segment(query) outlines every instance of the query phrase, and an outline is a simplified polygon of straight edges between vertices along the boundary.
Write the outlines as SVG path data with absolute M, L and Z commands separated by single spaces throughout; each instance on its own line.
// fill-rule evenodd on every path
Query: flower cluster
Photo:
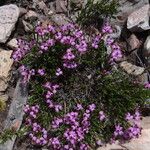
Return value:
M 57 84 L 53 84 L 49 82 L 46 82 L 44 86 L 46 88 L 47 92 L 45 96 L 46 100 L 45 100 L 48 105 L 49 108 L 53 108 L 56 112 L 60 112 L 58 111 L 62 110 L 62 106 L 59 104 L 55 104 L 53 100 L 52 101 L 52 96 L 53 98 L 54 94 L 56 94 L 59 87 L 59 85 Z
M 80 145 L 80 150 L 86 150 L 88 149 L 88 145 L 86 143 L 84 147 L 82 141 L 84 140 L 85 136 L 89 131 L 90 125 L 90 111 L 88 108 L 83 115 L 83 118 L 81 123 L 80 125 L 79 119 L 80 121 L 79 117 L 79 113 L 77 112 L 72 112 L 67 114 L 64 118 L 65 124 L 72 126 L 70 127 L 72 128 L 68 128 L 64 133 L 64 137 L 69 144 L 70 145 L 74 148 L 77 148 L 78 143 L 80 143 L 81 147 Z M 93 107 L 92 110 L 94 109 Z
M 106 22 L 103 27 L 102 29 L 102 33 L 109 33 L 107 34 L 113 33 L 113 29 L 112 29 L 111 25 L 110 25 Z
M 39 112 L 39 105 L 32 106 L 26 105 L 25 104 L 24 111 L 27 116 L 26 121 L 26 123 L 29 125 L 31 125 L 34 119 L 36 119 Z
M 23 78 L 22 82 L 23 80 L 23 83 L 25 83 L 29 82 L 30 78 L 31 78 L 31 76 L 35 75 L 35 71 L 36 70 L 32 69 L 31 70 L 23 65 L 19 68 L 20 75 L 21 74 Z
M 56 71 L 56 76 L 59 76 L 63 74 L 63 70 L 62 72 L 61 68 L 58 68 Z
M 92 47 L 96 49 L 100 46 L 99 45 L 101 38 L 101 34 L 99 35 L 97 35 L 94 40 L 92 44 Z
M 100 111 L 99 114 L 99 119 L 100 121 L 104 121 L 106 118 L 106 116 L 104 112 L 102 111 Z
M 12 57 L 14 60 L 14 61 L 18 61 L 17 62 L 21 60 L 31 49 L 32 47 L 35 43 L 34 41 L 28 42 L 24 40 L 20 39 L 19 38 L 17 42 L 18 48 L 17 47 L 16 51 L 13 52 Z
M 48 143 L 48 134 L 46 129 L 41 127 L 39 124 L 35 123 L 33 123 L 32 126 L 32 130 L 30 134 L 29 135 L 30 139 L 31 137 L 32 142 L 38 145 L 44 145 Z
M 132 115 L 129 113 L 127 113 L 125 118 L 128 122 L 130 124 L 129 128 L 125 129 L 119 124 L 115 126 L 114 137 L 114 139 L 120 137 L 127 140 L 131 140 L 130 139 L 139 137 L 139 136 L 141 133 L 141 128 L 139 124 L 140 118 L 141 120 L 141 115 L 138 110 L 137 110 L 134 115 Z
M 38 71 L 37 71 L 40 76 L 44 76 L 45 74 L 45 70 L 43 69 L 38 69 Z
M 99 45 L 99 42 L 100 44 L 101 40 L 104 40 L 107 46 L 109 46 L 111 49 L 111 53 L 110 51 L 111 55 L 110 59 L 111 58 L 110 60 L 112 61 L 116 61 L 119 60 L 123 57 L 122 52 L 120 47 L 115 41 L 112 37 L 109 36 L 109 34 L 113 33 L 113 30 L 111 26 L 107 23 L 103 26 L 102 31 L 102 33 L 99 33 L 99 34 L 95 36 L 94 40 L 92 42 L 92 47 L 96 49 L 98 49 Z
M 47 52 L 49 48 L 55 45 L 55 40 L 53 39 L 49 39 L 45 42 L 41 43 L 40 48 L 40 53 L 42 53 Z
M 54 149 L 58 150 L 61 149 L 61 145 L 60 141 L 58 137 L 52 137 L 54 138 L 50 138 L 49 141 L 49 146 Z
M 145 83 L 144 87 L 147 89 L 150 89 L 150 83 L 148 82 L 149 83 Z
M 123 55 L 122 54 L 121 49 L 116 43 L 112 45 L 112 50 L 113 48 L 112 52 L 111 57 L 112 55 L 112 60 L 116 61 L 122 58 Z
M 78 109 L 78 111 L 71 112 L 65 115 L 64 117 L 60 118 L 55 118 L 52 122 L 52 128 L 55 129 L 59 129 L 61 125 L 67 125 L 70 127 L 66 129 L 63 135 L 63 136 L 66 140 L 69 143 L 62 148 L 67 149 L 72 148 L 76 149 L 78 144 L 80 145 L 80 150 L 88 150 L 89 145 L 82 143 L 86 135 L 89 131 L 90 127 L 90 122 L 91 114 L 96 108 L 95 104 L 90 104 L 83 114 L 83 117 L 81 123 L 80 120 L 80 114 L 81 109 Z M 57 146 L 61 146 L 59 138 L 57 136 L 56 140 L 57 138 L 56 143 L 58 144 L 55 144 L 51 142 L 53 148 Z M 79 106 L 79 103 L 76 108 L 82 108 L 83 110 L 83 107 Z
M 63 57 L 64 63 L 63 61 L 63 66 L 66 68 L 70 68 L 68 69 L 72 68 L 76 68 L 77 66 L 78 65 L 74 62 L 75 56 L 73 53 L 71 48 L 67 49 L 66 53 Z

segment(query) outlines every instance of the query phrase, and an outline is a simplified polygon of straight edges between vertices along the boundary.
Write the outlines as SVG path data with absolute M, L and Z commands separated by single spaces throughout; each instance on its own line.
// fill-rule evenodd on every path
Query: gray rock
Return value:
M 9 98 L 8 95 L 0 93 L 0 100 L 2 100 L 6 102 L 8 99 Z
M 145 129 L 150 129 L 150 116 L 145 116 L 147 117 L 143 117 L 140 123 L 142 128 Z
M 18 131 L 22 123 L 24 112 L 23 113 L 23 108 L 26 103 L 28 94 L 27 93 L 27 86 L 21 84 L 21 80 L 19 78 L 19 80 L 16 87 L 14 94 L 13 100 L 10 107 L 8 115 L 6 119 L 5 125 L 5 129 L 12 129 L 16 131 Z M 13 148 L 14 143 L 16 139 L 16 136 L 15 136 L 10 140 L 9 140 L 4 144 L 0 144 L 0 150 L 12 150 Z
M 17 39 L 14 38 L 10 40 L 7 44 L 8 47 L 12 49 L 18 48 L 17 42 L 18 44 Z
M 139 83 L 142 85 L 143 85 L 148 82 L 148 74 L 146 73 L 141 74 L 143 75 L 138 76 L 138 78 L 137 78 Z
M 55 12 L 51 10 L 48 12 L 49 17 L 50 16 L 54 15 Z
M 33 26 L 29 23 L 23 20 L 22 21 L 22 22 L 24 26 L 24 30 L 27 32 L 31 32 L 33 30 Z
M 120 0 L 119 3 L 119 7 L 117 9 L 118 13 L 117 11 L 117 14 L 113 15 L 115 16 L 115 19 L 111 18 L 112 23 L 116 25 L 116 24 L 122 26 L 122 28 L 125 23 L 129 15 L 136 10 L 137 10 L 143 6 L 147 4 L 149 4 L 149 0 Z
M 150 114 L 150 99 L 146 99 L 145 102 L 145 108 L 144 109 L 148 111 L 145 113 Z M 149 125 L 150 125 L 150 124 L 149 123 Z
M 126 61 L 124 61 L 119 64 L 122 69 L 129 74 L 136 76 L 143 74 L 145 70 L 145 68 L 134 65 Z
M 56 12 L 59 13 L 67 12 L 67 4 L 65 0 L 56 0 Z
M 15 25 L 18 19 L 19 15 L 19 8 L 15 5 L 10 4 L 12 5 L 8 5 L 2 6 L 0 8 L 0 43 L 5 43 L 11 34 L 11 32 L 15 29 Z
M 150 55 L 150 35 L 149 35 L 146 40 L 144 44 L 144 56 L 149 57 Z
M 127 27 L 130 31 L 134 32 L 138 32 L 150 29 L 149 20 L 149 4 L 145 5 L 139 9 L 138 9 L 129 15 L 128 19 L 127 20 Z
M 131 49 L 130 50 L 136 49 L 140 47 L 141 44 L 140 43 L 139 39 L 133 34 L 132 33 L 128 40 L 128 42 L 130 46 Z
M 108 144 L 105 146 L 99 148 L 96 150 L 127 150 L 121 146 L 120 146 L 118 142 L 117 142 L 113 144 Z
M 13 60 L 9 57 L 11 57 L 12 51 L 8 51 L 0 49 L 0 91 L 5 91 L 8 85 L 8 83 L 7 83 L 9 80 L 9 73 L 11 69 L 13 62 Z
M 13 60 L 9 57 L 11 57 L 12 51 L 8 51 L 0 49 L 0 77 L 3 78 L 1 77 L 7 78 L 10 70 L 13 63 Z
M 7 87 L 8 87 L 8 83 L 7 80 L 0 78 L 0 92 L 2 92 L 6 91 Z
M 42 10 L 47 17 L 49 10 L 49 9 L 45 3 L 44 1 L 38 0 L 32 0 L 33 2 L 32 8 L 36 9 L 34 8 L 38 7 L 41 11 Z
M 71 22 L 69 19 L 70 18 L 68 18 L 63 14 L 55 14 L 51 16 L 51 20 L 58 25 L 63 25 L 67 24 Z
M 38 18 L 38 14 L 34 11 L 30 10 L 26 13 L 25 18 L 25 20 L 33 21 L 37 19 Z
M 21 7 L 19 7 L 19 11 L 20 11 L 19 17 L 20 17 L 27 13 L 27 10 L 25 8 Z

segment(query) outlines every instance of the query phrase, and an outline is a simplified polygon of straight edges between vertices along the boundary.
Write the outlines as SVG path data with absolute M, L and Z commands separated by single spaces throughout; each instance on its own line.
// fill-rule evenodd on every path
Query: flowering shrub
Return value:
M 25 117 L 24 127 L 25 125 L 28 129 L 28 136 L 30 137 L 32 145 L 45 146 L 55 150 L 83 150 L 94 149 L 106 142 L 112 142 L 116 140 L 129 140 L 137 137 L 141 134 L 141 129 L 139 125 L 139 120 L 141 119 L 140 108 L 143 104 L 145 99 L 149 96 L 149 91 L 141 86 L 136 84 L 124 73 L 115 69 L 114 64 L 122 58 L 123 54 L 119 46 L 114 39 L 107 38 L 106 41 L 104 40 L 106 35 L 114 32 L 110 25 L 105 24 L 101 32 L 88 35 L 75 24 L 64 25 L 60 27 L 49 25 L 45 28 L 40 24 L 36 26 L 36 27 L 32 37 L 28 40 L 19 39 L 18 42 L 19 47 L 13 53 L 12 58 L 21 65 L 19 69 L 22 76 L 22 84 L 29 84 L 29 95 L 28 104 L 24 107 Z M 110 54 L 107 52 L 106 45 L 110 47 L 112 50 Z

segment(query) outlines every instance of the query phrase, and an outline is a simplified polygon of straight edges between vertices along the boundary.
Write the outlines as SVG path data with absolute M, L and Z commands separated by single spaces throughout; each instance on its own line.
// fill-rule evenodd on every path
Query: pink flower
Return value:
M 45 74 L 45 70 L 43 69 L 38 69 L 38 73 L 40 76 L 44 76 Z
M 150 83 L 148 82 L 144 84 L 144 86 L 146 89 L 150 89 Z
M 103 111 L 100 111 L 99 113 L 99 117 L 100 121 L 104 121 L 106 118 L 106 117 Z
M 62 70 L 59 68 L 56 70 L 56 76 L 59 76 L 63 74 Z

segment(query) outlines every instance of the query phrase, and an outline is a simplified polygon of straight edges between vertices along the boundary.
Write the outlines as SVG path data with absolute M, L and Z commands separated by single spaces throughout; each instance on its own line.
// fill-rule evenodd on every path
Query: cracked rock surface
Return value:
M 0 9 L 0 34 L 1 32 L 0 37 L 0 43 L 5 43 L 11 34 L 15 27 L 15 25 L 18 19 L 19 15 L 19 8 L 15 5 L 11 4 L 9 5 L 1 6 Z

